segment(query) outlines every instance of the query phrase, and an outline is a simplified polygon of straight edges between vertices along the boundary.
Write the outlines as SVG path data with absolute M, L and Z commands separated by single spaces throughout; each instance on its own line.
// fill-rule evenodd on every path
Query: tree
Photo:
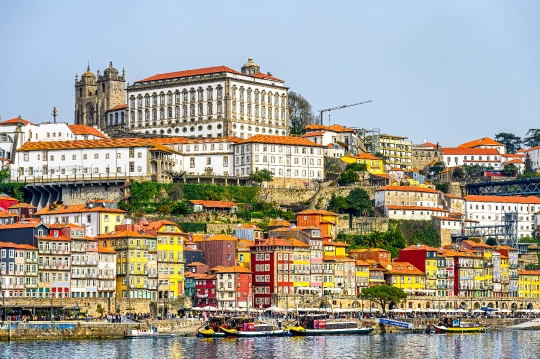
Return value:
M 450 184 L 447 182 L 443 182 L 445 183 L 439 183 L 435 185 L 435 189 L 444 193 L 448 193 L 449 191 Z
M 251 181 L 258 182 L 262 184 L 263 181 L 269 182 L 273 181 L 273 173 L 270 171 L 266 169 L 260 169 L 262 170 L 255 171 L 250 173 L 249 178 Z
M 305 133 L 305 126 L 316 123 L 316 118 L 313 112 L 312 107 L 308 100 L 293 91 L 289 91 L 288 101 L 288 105 L 290 128 L 290 134 L 301 135 Z
M 524 171 L 523 171 L 525 176 L 531 176 L 533 175 L 535 171 L 534 172 L 532 161 L 528 152 L 527 152 L 525 156 L 524 165 Z
M 472 178 L 479 177 L 483 172 L 486 168 L 483 166 L 476 164 L 472 165 L 463 165 L 463 167 L 469 177 Z
M 349 184 L 354 183 L 359 181 L 359 177 L 358 173 L 352 170 L 346 170 L 340 174 L 339 183 L 342 184 Z
M 454 169 L 452 173 L 453 178 L 460 180 L 465 178 L 466 177 L 466 173 L 464 169 L 462 167 L 458 167 Z
M 345 197 L 339 196 L 334 195 L 336 194 L 332 194 L 332 196 L 328 204 L 328 210 L 339 213 L 344 210 L 348 209 L 348 205 Z
M 357 216 L 368 213 L 371 211 L 372 206 L 370 197 L 368 193 L 362 188 L 354 188 L 349 194 L 346 198 L 346 201 L 348 205 L 349 210 L 351 214 Z
M 367 171 L 367 166 L 366 164 L 362 164 L 355 162 L 354 163 L 350 163 L 346 166 L 346 170 L 350 170 L 358 172 L 363 171 Z
M 485 243 L 488 245 L 492 246 L 496 246 L 498 243 L 497 244 L 497 239 L 493 237 L 489 237 L 489 239 L 488 237 Z
M 101 304 L 97 304 L 97 306 L 96 310 L 100 315 L 102 317 L 105 311 L 105 309 Z
M 512 163 L 511 163 L 504 166 L 504 170 L 503 171 L 506 176 L 513 176 L 517 174 L 518 172 L 518 167 Z
M 528 136 L 523 139 L 523 143 L 528 146 L 531 147 L 539 146 L 540 144 L 540 129 L 529 129 L 526 135 Z
M 379 285 L 366 288 L 363 288 L 360 297 L 365 300 L 369 300 L 374 302 L 380 305 L 382 309 L 384 315 L 386 312 L 386 306 L 392 302 L 397 303 L 401 302 L 406 300 L 407 296 L 405 292 L 400 288 L 392 286 L 384 285 Z
M 507 133 L 503 132 L 495 135 L 495 140 L 505 145 L 507 154 L 508 153 L 516 153 L 521 147 L 522 141 L 521 137 L 515 135 L 511 133 Z
M 446 168 L 445 162 L 439 161 L 434 164 L 434 165 L 430 167 L 429 171 L 431 176 L 435 176 L 439 174 L 440 172 Z

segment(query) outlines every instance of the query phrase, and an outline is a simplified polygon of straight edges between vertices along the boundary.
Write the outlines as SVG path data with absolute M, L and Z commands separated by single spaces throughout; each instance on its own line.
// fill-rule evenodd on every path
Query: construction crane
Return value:
M 336 107 L 320 110 L 320 124 L 323 125 L 323 113 L 325 112 L 329 112 L 333 110 L 337 110 L 349 107 L 355 106 L 372 102 L 372 100 L 368 100 L 368 101 L 361 102 L 347 105 L 344 105 Z

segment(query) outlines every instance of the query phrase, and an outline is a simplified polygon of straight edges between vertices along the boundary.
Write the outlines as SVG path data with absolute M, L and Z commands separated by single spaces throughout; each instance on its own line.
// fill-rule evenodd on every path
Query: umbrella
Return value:
M 266 308 L 265 311 L 280 312 L 284 312 L 284 310 L 282 308 L 274 306 L 273 306 Z

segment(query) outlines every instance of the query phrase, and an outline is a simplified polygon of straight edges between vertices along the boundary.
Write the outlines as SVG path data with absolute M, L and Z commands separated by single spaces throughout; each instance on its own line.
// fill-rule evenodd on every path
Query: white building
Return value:
M 273 181 L 268 185 L 278 187 L 302 187 L 311 184 L 314 180 L 324 180 L 323 146 L 299 137 L 256 135 L 233 145 L 234 153 L 234 170 L 236 176 L 248 176 L 252 172 L 264 169 L 270 170 L 274 174 Z
M 325 146 L 332 144 L 336 144 L 343 148 L 346 153 L 351 153 L 356 156 L 360 153 L 365 152 L 365 147 L 362 140 L 358 135 L 357 131 L 351 128 L 348 128 L 337 124 L 328 126 L 316 124 L 305 126 L 306 133 L 302 137 L 318 144 L 321 144 Z
M 540 146 L 536 146 L 530 148 L 525 151 L 525 155 L 524 156 L 528 154 L 531 160 L 532 164 L 532 168 L 535 170 L 539 170 L 540 168 Z M 524 162 L 525 158 L 523 158 Z
M 502 159 L 501 155 L 496 148 L 442 148 L 443 160 L 447 167 L 451 167 L 467 165 L 478 165 L 486 167 L 490 166 L 497 170 L 502 169 L 502 164 L 501 166 Z
M 44 182 L 74 180 L 89 180 L 93 178 L 136 178 L 161 182 L 167 182 L 171 180 L 169 171 L 180 171 L 180 154 L 168 147 L 156 142 L 145 139 L 134 139 L 124 138 L 116 139 L 65 141 L 37 142 L 27 142 L 18 150 L 11 171 L 12 179 L 25 182 L 40 181 Z
M 488 137 L 482 138 L 467 142 L 460 145 L 457 147 L 464 149 L 468 148 L 487 149 L 493 149 L 497 150 L 501 154 L 506 154 L 506 149 L 505 145 L 492 139 Z
M 431 220 L 433 216 L 442 217 L 447 217 L 449 211 L 441 208 L 433 207 L 409 206 L 400 206 L 388 205 L 384 207 L 385 209 L 385 217 L 392 219 L 415 220 Z
M 442 203 L 440 199 L 440 195 L 438 191 L 432 188 L 417 187 L 409 186 L 385 186 L 376 190 L 375 195 L 375 208 L 381 208 L 385 206 L 414 206 L 419 207 L 442 208 Z
M 287 100 L 288 90 L 283 81 L 269 74 L 260 73 L 260 67 L 250 59 L 239 72 L 224 66 L 220 66 L 159 74 L 137 81 L 127 88 L 127 104 L 128 128 L 133 131 L 155 134 L 163 134 L 193 137 L 221 137 L 232 136 L 244 139 L 257 134 L 280 135 L 287 135 L 288 131 Z
M 114 249 L 109 247 L 105 248 L 98 245 L 98 284 L 97 289 L 98 297 L 113 297 L 116 290 L 116 253 Z
M 535 227 L 535 213 L 540 211 L 540 198 L 533 196 L 522 197 L 520 196 L 484 196 L 472 195 L 465 197 L 466 205 L 466 218 L 473 220 L 479 221 L 479 225 L 499 225 L 504 224 L 504 214 L 507 212 L 518 212 L 518 233 L 519 237 L 530 236 L 534 235 Z

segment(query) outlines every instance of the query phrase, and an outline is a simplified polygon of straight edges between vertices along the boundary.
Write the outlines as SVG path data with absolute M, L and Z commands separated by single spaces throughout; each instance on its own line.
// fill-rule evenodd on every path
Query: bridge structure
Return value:
M 530 179 L 525 179 L 496 182 L 488 182 L 470 183 L 466 185 L 468 195 L 479 195 L 502 196 L 527 195 L 535 195 L 540 196 L 540 178 L 532 178 Z
M 500 245 L 506 245 L 513 248 L 517 248 L 518 244 L 518 212 L 506 212 L 504 215 L 504 220 L 503 224 L 497 225 L 475 226 L 462 226 L 461 233 L 452 235 L 452 241 L 456 243 L 462 240 L 474 237 L 487 238 L 495 238 Z

